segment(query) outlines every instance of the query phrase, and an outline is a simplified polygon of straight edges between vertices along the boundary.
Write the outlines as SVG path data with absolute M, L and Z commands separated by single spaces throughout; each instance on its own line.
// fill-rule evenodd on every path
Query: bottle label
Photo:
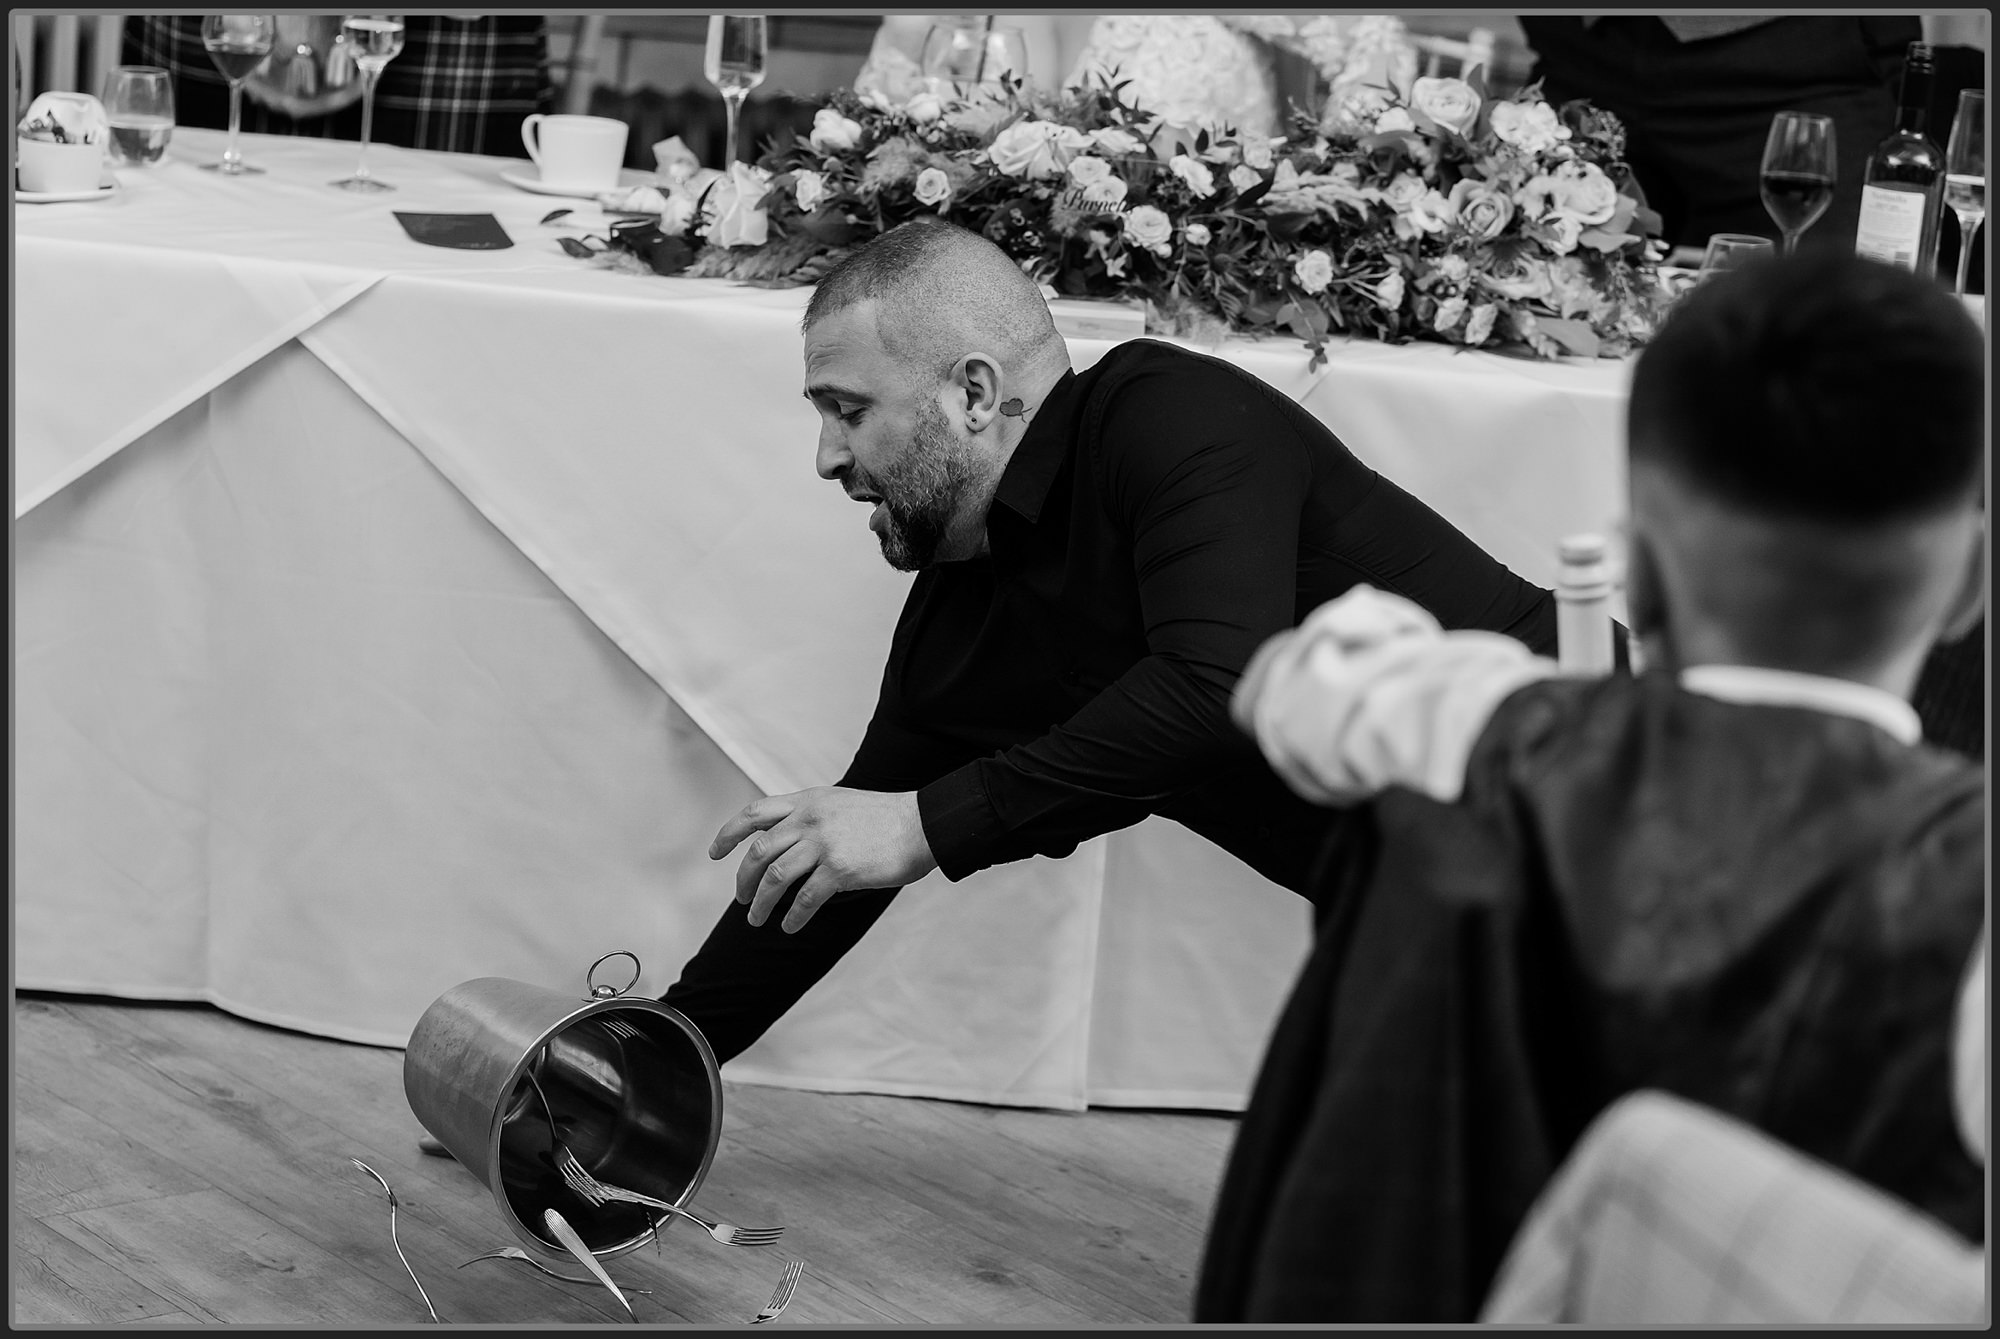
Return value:
M 1901 190 L 1875 185 L 1865 185 L 1863 191 L 1855 247 L 1856 255 L 1901 266 L 1914 272 L 1918 267 L 1927 197 L 1925 192 L 1914 190 Z

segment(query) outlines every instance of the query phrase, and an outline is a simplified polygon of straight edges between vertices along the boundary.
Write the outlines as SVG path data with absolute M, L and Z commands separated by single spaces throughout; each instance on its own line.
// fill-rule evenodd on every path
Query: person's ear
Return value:
M 1625 587 L 1628 622 L 1628 657 L 1633 661 L 1634 669 L 1663 667 L 1668 663 L 1670 610 L 1662 578 L 1662 569 L 1654 549 L 1643 533 L 1634 532 L 1630 537 L 1626 564 Z
M 1982 512 L 1968 550 L 1967 565 L 1961 574 L 1959 591 L 1950 608 L 1939 638 L 1941 642 L 1956 642 L 1969 634 L 1985 615 L 1990 577 L 1987 526 Z
M 1002 370 L 998 360 L 989 355 L 974 352 L 960 359 L 953 367 L 949 382 L 953 411 L 969 433 L 983 432 L 996 420 L 1002 400 Z

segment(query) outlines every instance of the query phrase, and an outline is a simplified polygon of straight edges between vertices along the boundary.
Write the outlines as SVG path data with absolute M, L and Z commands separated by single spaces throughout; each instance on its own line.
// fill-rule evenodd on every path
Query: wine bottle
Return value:
M 1615 660 L 1611 611 L 1612 583 L 1606 541 L 1599 535 L 1579 535 L 1562 540 L 1558 547 L 1559 569 L 1556 590 L 1558 621 L 1558 667 L 1564 675 L 1599 676 L 1613 672 Z
M 1928 42 L 1911 42 L 1902 79 L 1895 129 L 1878 144 L 1866 162 L 1855 248 L 1858 255 L 1906 267 L 1924 276 L 1934 275 L 1944 188 L 1944 155 L 1925 133 L 1935 62 Z

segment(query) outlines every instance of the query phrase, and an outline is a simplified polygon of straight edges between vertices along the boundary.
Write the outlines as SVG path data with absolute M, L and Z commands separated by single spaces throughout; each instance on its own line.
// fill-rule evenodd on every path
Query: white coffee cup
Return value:
M 624 157 L 629 130 L 625 121 L 581 114 L 529 114 L 522 123 L 522 138 L 529 156 L 538 166 L 542 183 L 554 189 L 594 192 L 616 188 Z
M 17 137 L 16 172 L 20 190 L 33 193 L 78 193 L 97 189 L 101 185 L 106 159 L 105 144 L 63 144 Z

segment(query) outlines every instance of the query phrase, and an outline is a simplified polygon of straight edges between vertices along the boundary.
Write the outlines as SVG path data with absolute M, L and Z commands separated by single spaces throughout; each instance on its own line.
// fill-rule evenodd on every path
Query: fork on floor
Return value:
M 586 1170 L 568 1149 L 559 1145 L 556 1154 L 557 1169 L 571 1189 L 592 1205 L 600 1205 L 614 1200 L 646 1206 L 686 1218 L 703 1228 L 713 1239 L 722 1244 L 743 1247 L 763 1247 L 775 1243 L 785 1232 L 784 1227 L 746 1228 L 710 1220 L 682 1207 L 669 1202 L 601 1182 Z
M 770 1300 L 748 1323 L 753 1324 L 763 1323 L 773 1320 L 787 1308 L 795 1292 L 805 1264 L 803 1260 L 793 1260 L 787 1264 Z

